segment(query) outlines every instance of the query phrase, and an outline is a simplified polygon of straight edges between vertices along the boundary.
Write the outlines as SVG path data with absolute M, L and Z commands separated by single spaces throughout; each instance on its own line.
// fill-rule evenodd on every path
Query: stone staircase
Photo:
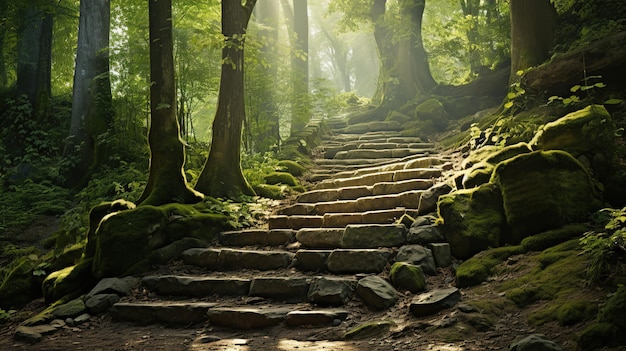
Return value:
M 396 304 L 399 298 L 411 298 L 407 317 L 429 315 L 452 305 L 461 297 L 457 289 L 446 286 L 416 286 L 390 274 L 399 263 L 408 267 L 418 267 L 424 281 L 451 264 L 450 250 L 428 214 L 434 210 L 438 196 L 450 190 L 447 185 L 438 185 L 452 165 L 431 143 L 425 143 L 417 138 L 401 137 L 398 131 L 370 132 L 356 134 L 344 133 L 345 129 L 336 128 L 315 151 L 314 166 L 304 180 L 310 190 L 300 195 L 296 201 L 278 209 L 268 219 L 267 227 L 219 233 L 219 244 L 206 248 L 195 248 L 185 251 L 179 261 L 154 274 L 141 277 L 142 289 L 115 304 L 110 312 L 115 319 L 144 323 L 189 325 L 207 321 L 213 326 L 241 329 L 258 329 L 277 325 L 294 326 L 337 326 L 356 318 L 354 314 L 358 309 L 360 315 L 387 309 Z M 329 126 L 341 125 L 341 121 L 330 121 Z

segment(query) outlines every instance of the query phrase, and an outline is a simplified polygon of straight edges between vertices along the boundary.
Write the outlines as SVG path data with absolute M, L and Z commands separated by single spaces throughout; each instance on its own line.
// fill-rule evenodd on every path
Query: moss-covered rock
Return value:
M 504 247 L 496 248 L 485 251 L 478 254 L 461 263 L 456 270 L 456 287 L 463 288 L 477 285 L 485 281 L 491 275 L 494 268 L 495 267 L 511 256 L 523 253 L 523 249 L 519 246 L 506 246 Z
M 105 216 L 118 212 L 133 209 L 136 207 L 133 203 L 123 200 L 116 200 L 112 202 L 104 202 L 92 208 L 89 213 L 89 229 L 87 237 L 87 242 L 84 253 L 86 258 L 95 256 L 96 246 L 95 234 L 100 222 Z
M 469 170 L 465 171 L 462 180 L 462 184 L 463 188 L 468 189 L 484 184 L 489 182 L 491 178 L 493 170 L 495 167 L 494 165 L 487 162 L 479 162 L 471 167 Z
M 41 263 L 36 254 L 29 257 L 23 257 L 16 263 L 14 268 L 10 270 L 0 286 L 0 308 L 8 309 L 14 307 L 18 307 L 27 303 L 36 298 L 41 296 L 41 290 L 40 288 L 43 277 L 35 276 L 33 273 L 37 266 Z
M 624 345 L 626 342 L 626 338 L 622 330 L 614 324 L 608 323 L 593 323 L 585 328 L 578 336 L 578 342 L 582 349 L 587 350 L 593 350 L 602 347 L 607 346 Z
M 287 186 L 276 185 L 264 184 L 259 184 L 252 186 L 258 196 L 273 199 L 282 199 L 286 197 L 287 191 L 286 192 Z
M 436 99 L 429 99 L 415 107 L 414 113 L 417 120 L 427 121 L 432 121 L 434 125 L 437 130 L 442 131 L 447 127 L 448 121 L 448 114 L 445 109 L 442 103 Z
M 202 203 L 194 205 L 169 204 L 161 206 L 141 206 L 136 209 L 114 213 L 107 216 L 101 221 L 95 234 L 96 246 L 93 267 L 93 273 L 98 279 L 122 275 L 131 267 L 149 257 L 152 252 L 184 237 L 193 237 L 210 242 L 216 239 L 219 232 L 231 228 L 226 216 L 210 208 L 210 204 Z
M 50 304 L 63 298 L 67 298 L 72 299 L 88 292 L 97 282 L 92 273 L 93 258 L 84 260 L 76 265 L 68 267 L 58 271 L 54 272 L 47 276 L 42 285 L 41 285 L 46 303 Z
M 491 182 L 497 184 L 501 190 L 506 220 L 512 235 L 505 241 L 515 243 L 527 236 L 575 222 L 587 220 L 589 214 L 601 207 L 602 203 L 596 184 L 581 164 L 568 153 L 561 151 L 537 151 L 531 153 L 520 155 L 498 164 L 493 172 Z
M 420 266 L 411 264 L 404 262 L 395 262 L 392 266 L 389 274 L 393 285 L 401 289 L 405 289 L 415 293 L 425 290 L 426 286 L 426 277 Z
M 296 161 L 288 160 L 280 160 L 277 165 L 285 169 L 286 171 L 294 176 L 302 176 L 306 168 L 297 162 Z
M 615 143 L 614 128 L 611 117 L 603 105 L 591 105 L 583 109 L 569 114 L 553 122 L 547 124 L 536 134 L 531 143 L 534 149 L 545 150 L 564 150 L 576 157 L 583 155 L 593 157 L 595 153 L 602 153 L 607 159 L 611 159 L 615 150 Z
M 395 121 L 401 124 L 403 124 L 408 122 L 412 119 L 410 117 L 403 113 L 398 111 L 391 111 L 386 118 L 386 120 L 391 121 Z
M 456 191 L 440 197 L 438 204 L 438 212 L 443 221 L 440 229 L 450 244 L 452 255 L 459 259 L 466 259 L 489 247 L 498 247 L 501 242 L 505 221 L 501 195 L 498 186 L 488 183 L 476 188 Z
M 265 183 L 272 185 L 282 184 L 292 186 L 296 186 L 299 184 L 296 178 L 291 174 L 287 172 L 272 172 L 264 177 Z
M 626 286 L 620 286 L 616 292 L 609 299 L 601 310 L 598 315 L 598 321 L 604 323 L 612 323 L 624 331 L 626 328 Z
M 532 251 L 541 251 L 557 245 L 573 238 L 580 237 L 589 229 L 585 224 L 572 224 L 566 226 L 527 237 L 521 241 L 521 245 L 525 252 Z

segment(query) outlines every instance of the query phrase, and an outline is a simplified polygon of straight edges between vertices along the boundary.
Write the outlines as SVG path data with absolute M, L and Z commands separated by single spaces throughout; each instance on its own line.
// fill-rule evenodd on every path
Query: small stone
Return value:
M 74 318 L 74 322 L 78 325 L 82 324 L 89 320 L 92 317 L 87 313 L 85 313 L 78 316 L 79 317 Z
M 509 348 L 509 351 L 561 351 L 562 347 L 550 340 L 546 339 L 544 335 L 538 334 L 533 334 L 526 337 L 517 340 L 513 342 Z

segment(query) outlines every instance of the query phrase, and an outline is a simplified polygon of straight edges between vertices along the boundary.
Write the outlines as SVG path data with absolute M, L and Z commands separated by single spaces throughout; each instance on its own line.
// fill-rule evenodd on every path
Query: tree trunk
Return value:
M 18 45 L 18 56 L 16 90 L 17 97 L 26 96 L 32 107 L 32 114 L 35 119 L 40 120 L 47 114 L 51 95 L 51 55 L 53 20 L 53 13 L 37 7 L 37 3 L 33 2 L 26 11 L 20 34 Z
M 222 67 L 217 109 L 212 130 L 212 143 L 208 157 L 195 188 L 209 196 L 218 197 L 238 198 L 242 195 L 254 195 L 254 192 L 243 176 L 240 163 L 242 125 L 245 119 L 244 88 L 244 46 L 247 27 L 256 0 L 247 0 L 244 6 L 240 1 L 222 1 L 222 31 L 225 41 L 222 51 Z
M 309 71 L 308 66 L 309 62 L 308 53 L 308 38 L 309 34 L 307 0 L 293 0 L 293 4 L 295 43 L 293 49 L 294 53 L 292 57 L 292 75 L 293 93 L 292 106 L 291 135 L 303 129 L 310 119 L 310 110 L 308 97 L 309 89 Z
M 149 136 L 150 153 L 150 170 L 148 182 L 145 189 L 138 202 L 142 205 L 161 205 L 167 203 L 194 203 L 202 200 L 202 195 L 188 187 L 184 173 L 185 151 L 180 135 L 180 128 L 176 114 L 176 92 L 174 76 L 172 16 L 171 0 L 149 0 L 150 64 L 150 108 L 151 112 Z
M 5 57 L 4 53 L 5 39 L 5 35 L 7 31 L 7 23 L 8 19 L 3 16 L 5 18 L 0 19 L 0 89 L 4 89 L 7 85 L 8 80 L 6 68 Z M 7 14 L 8 6 L 8 0 L 0 0 L 0 13 Z
M 71 119 L 68 142 L 64 151 L 64 157 L 70 157 L 78 153 L 80 158 L 73 169 L 69 169 L 67 182 L 81 188 L 100 164 L 106 161 L 107 150 L 104 135 L 111 130 L 114 112 L 112 102 L 109 63 L 110 0 L 81 0 L 77 51 L 74 78 Z
M 549 53 L 552 48 L 556 29 L 558 16 L 556 11 L 550 0 L 511 0 L 510 4 L 511 26 L 511 65 L 510 84 L 519 80 L 517 72 L 540 64 L 549 58 Z

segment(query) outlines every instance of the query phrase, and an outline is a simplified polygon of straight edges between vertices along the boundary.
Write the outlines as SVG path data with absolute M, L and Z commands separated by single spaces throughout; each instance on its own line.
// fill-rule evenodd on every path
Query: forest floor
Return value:
M 13 336 L 19 321 L 0 326 L 0 350 L 47 350 L 109 350 L 114 351 L 141 350 L 221 351 L 308 350 L 325 350 L 346 351 L 369 350 L 378 351 L 405 350 L 452 351 L 508 350 L 510 345 L 516 338 L 534 334 L 542 334 L 561 345 L 564 351 L 577 350 L 576 336 L 585 325 L 561 326 L 553 322 L 538 326 L 528 323 L 530 313 L 546 307 L 541 301 L 522 309 L 515 306 L 499 289 L 499 283 L 527 274 L 532 267 L 532 254 L 512 257 L 495 270 L 501 273 L 479 286 L 463 289 L 461 305 L 470 301 L 487 301 L 493 307 L 484 315 L 486 323 L 468 323 L 468 316 L 457 307 L 443 311 L 433 316 L 418 318 L 410 315 L 408 307 L 413 295 L 406 293 L 392 309 L 381 312 L 369 311 L 357 301 L 344 307 L 352 312 L 349 318 L 337 327 L 311 328 L 290 328 L 283 325 L 260 330 L 240 331 L 212 326 L 208 323 L 172 328 L 156 325 L 142 326 L 124 322 L 114 322 L 108 314 L 93 316 L 85 323 L 76 327 L 65 326 L 55 333 L 44 337 L 37 345 L 14 340 Z M 348 327 L 372 321 L 393 321 L 391 329 L 359 340 L 342 340 Z M 448 286 L 454 284 L 454 272 L 449 268 L 428 279 L 429 286 Z M 590 301 L 603 301 L 609 292 L 601 288 L 579 286 L 580 291 L 584 293 Z M 44 301 L 38 298 L 15 315 L 26 318 L 44 309 Z M 38 228 L 29 229 L 44 234 L 45 230 L 38 223 L 34 223 Z M 135 292 L 131 297 L 140 298 L 142 292 Z M 171 266 L 163 266 L 162 270 L 171 272 Z M 605 348 L 604 350 L 616 351 L 621 348 Z M 484 324 L 485 328 L 475 327 Z

